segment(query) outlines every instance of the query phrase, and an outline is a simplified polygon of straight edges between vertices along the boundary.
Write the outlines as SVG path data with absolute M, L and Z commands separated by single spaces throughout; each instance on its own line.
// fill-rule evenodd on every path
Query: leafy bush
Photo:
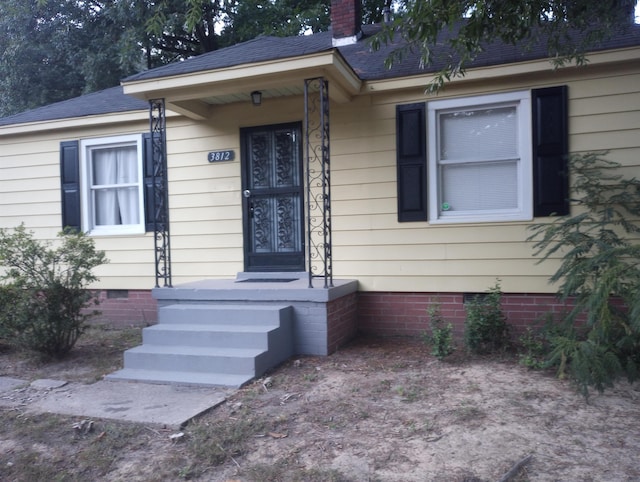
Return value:
M 437 302 L 429 307 L 428 312 L 430 323 L 431 334 L 425 336 L 425 341 L 431 345 L 431 351 L 432 355 L 441 360 L 452 354 L 455 349 L 452 333 L 453 328 L 451 323 L 446 323 L 441 313 L 440 306 Z
M 573 308 L 558 326 L 558 333 L 550 338 L 551 348 L 548 362 L 557 365 L 559 376 L 572 375 L 586 396 L 590 386 L 602 391 L 622 375 L 633 381 L 637 379 L 640 362 L 640 255 L 640 246 L 637 242 L 640 231 L 640 181 L 622 177 L 619 164 L 605 159 L 598 152 L 571 157 L 571 170 L 575 178 L 573 189 L 574 214 L 558 218 L 553 222 L 531 226 L 534 232 L 528 239 L 534 243 L 535 255 L 542 255 L 540 262 L 561 255 L 560 265 L 550 281 L 559 284 L 559 298 L 573 302 Z
M 106 262 L 104 252 L 96 251 L 93 240 L 81 233 L 60 233 L 58 246 L 54 248 L 51 243 L 37 241 L 22 224 L 11 233 L 6 230 L 0 230 L 0 264 L 5 269 L 1 279 L 4 283 L 0 292 L 0 334 L 13 344 L 31 349 L 45 354 L 59 357 L 68 353 L 84 330 L 87 320 L 93 314 L 82 311 L 91 304 L 98 305 L 97 294 L 87 289 L 88 285 L 97 280 L 91 269 Z
M 519 363 L 524 366 L 533 369 L 540 369 L 545 367 L 546 356 L 548 353 L 548 344 L 545 339 L 544 333 L 536 332 L 529 326 L 526 331 L 519 338 Z
M 506 348 L 509 340 L 509 335 L 507 323 L 501 307 L 501 289 L 498 282 L 483 296 L 477 296 L 466 303 L 465 307 L 466 311 L 465 330 L 464 337 L 465 345 L 470 352 L 478 354 L 488 354 Z

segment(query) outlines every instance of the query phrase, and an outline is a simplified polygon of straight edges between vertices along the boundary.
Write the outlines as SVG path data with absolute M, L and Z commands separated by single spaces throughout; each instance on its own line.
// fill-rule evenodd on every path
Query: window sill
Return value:
M 516 214 L 492 215 L 481 216 L 477 215 L 472 216 L 468 215 L 463 215 L 455 216 L 450 215 L 429 220 L 430 224 L 438 225 L 455 224 L 460 224 L 464 223 L 471 224 L 503 223 L 510 222 L 528 222 L 533 221 L 533 216 L 522 213 Z
M 143 226 L 139 226 L 135 226 L 121 227 L 109 227 L 95 228 L 87 231 L 88 235 L 93 237 L 110 236 L 119 236 L 138 235 L 145 234 L 145 230 Z

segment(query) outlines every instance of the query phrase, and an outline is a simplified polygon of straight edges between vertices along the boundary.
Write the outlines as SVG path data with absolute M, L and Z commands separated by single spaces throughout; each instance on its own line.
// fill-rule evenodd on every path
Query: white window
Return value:
M 440 223 L 532 220 L 531 116 L 530 92 L 514 92 L 512 93 L 433 101 L 428 103 L 428 142 L 429 208 L 430 222 Z
M 99 139 L 90 139 L 81 141 L 80 158 L 82 189 L 81 193 L 83 230 L 94 235 L 129 234 L 145 233 L 144 219 L 142 159 L 142 144 L 140 135 L 130 135 Z

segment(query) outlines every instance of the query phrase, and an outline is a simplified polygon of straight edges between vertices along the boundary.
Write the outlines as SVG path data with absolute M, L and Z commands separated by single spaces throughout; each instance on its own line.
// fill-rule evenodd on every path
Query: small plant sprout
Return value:
M 453 328 L 451 323 L 446 323 L 441 313 L 441 308 L 440 304 L 436 302 L 431 305 L 428 310 L 429 321 L 431 333 L 425 336 L 425 341 L 431 345 L 431 351 L 432 355 L 441 360 L 452 354 L 455 349 L 452 333 Z

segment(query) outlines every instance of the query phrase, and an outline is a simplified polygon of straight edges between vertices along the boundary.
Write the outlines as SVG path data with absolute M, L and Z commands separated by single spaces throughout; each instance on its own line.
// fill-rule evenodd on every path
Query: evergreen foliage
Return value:
M 0 288 L 0 335 L 10 343 L 52 356 L 61 357 L 70 351 L 85 329 L 87 319 L 93 314 L 85 311 L 89 306 L 98 304 L 97 294 L 87 289 L 89 284 L 99 279 L 92 273 L 93 268 L 107 262 L 104 252 L 96 251 L 93 240 L 82 233 L 60 233 L 57 248 L 48 243 L 38 241 L 21 225 L 12 232 L 0 229 L 0 265 L 5 270 L 0 278 L 4 283 Z
M 560 265 L 550 281 L 559 284 L 558 295 L 563 300 L 573 302 L 573 307 L 562 322 L 557 325 L 557 333 L 550 338 L 551 350 L 548 362 L 558 367 L 559 376 L 570 375 L 576 380 L 585 396 L 591 386 L 601 392 L 621 376 L 625 376 L 631 381 L 637 380 L 640 363 L 640 226 L 640 181 L 634 178 L 628 179 L 621 174 L 620 164 L 605 159 L 601 152 L 572 156 L 570 164 L 575 177 L 573 185 L 573 214 L 559 218 L 553 222 L 534 225 L 529 240 L 534 242 L 535 255 L 541 256 L 540 262 L 560 257 Z

